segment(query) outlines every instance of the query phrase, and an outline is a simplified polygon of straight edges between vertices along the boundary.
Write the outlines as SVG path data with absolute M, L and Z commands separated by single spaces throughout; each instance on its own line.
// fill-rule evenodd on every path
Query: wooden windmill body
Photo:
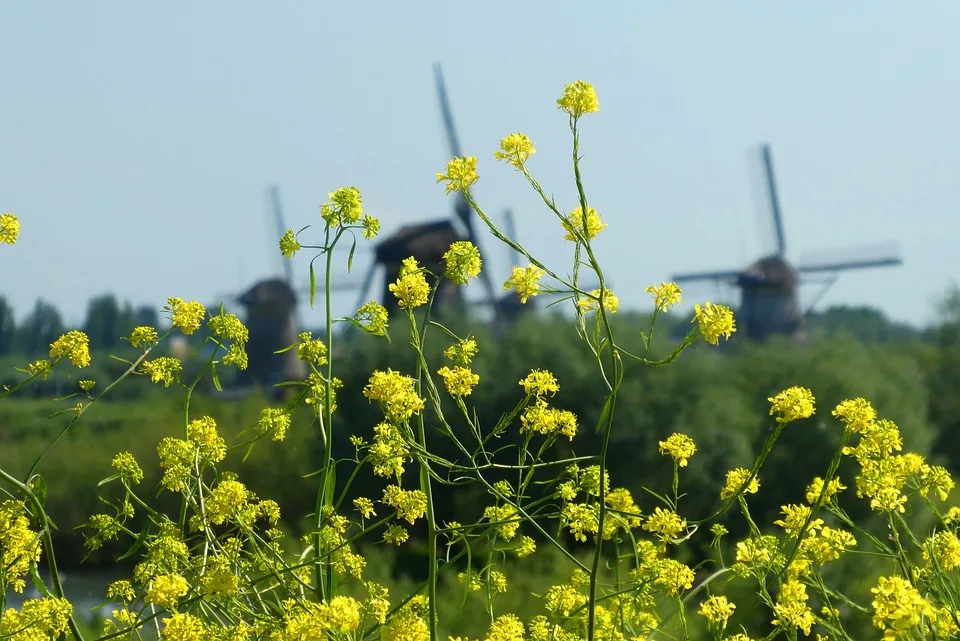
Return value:
M 841 271 L 903 264 L 896 249 L 888 244 L 880 250 L 858 255 L 848 250 L 840 254 L 800 261 L 796 268 L 787 260 L 785 236 L 771 154 L 769 145 L 762 145 L 761 152 L 765 173 L 768 199 L 776 240 L 776 252 L 758 260 L 745 269 L 677 274 L 671 277 L 677 284 L 700 281 L 709 281 L 733 286 L 740 290 L 740 305 L 736 315 L 739 330 L 753 340 L 762 341 L 772 335 L 786 335 L 799 342 L 806 338 L 805 317 L 816 302 L 836 280 Z M 800 284 L 816 283 L 825 286 L 806 310 L 801 305 L 799 295 Z M 826 274 L 825 278 L 818 279 L 812 274 Z
M 245 372 L 247 382 L 270 389 L 281 382 L 303 380 L 307 374 L 305 364 L 298 359 L 296 349 L 279 354 L 275 352 L 297 343 L 299 330 L 296 314 L 297 295 L 284 279 L 272 278 L 258 282 L 236 299 L 246 309 L 246 323 L 249 333 L 247 351 L 249 363 Z

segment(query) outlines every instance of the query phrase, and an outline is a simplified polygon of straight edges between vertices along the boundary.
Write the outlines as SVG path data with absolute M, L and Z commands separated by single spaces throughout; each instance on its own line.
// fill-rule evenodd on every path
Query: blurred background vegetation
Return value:
M 783 504 L 802 502 L 806 485 L 825 471 L 841 434 L 829 411 L 843 398 L 862 396 L 901 427 L 906 446 L 956 473 L 960 464 L 960 294 L 955 288 L 943 299 L 937 324 L 923 329 L 895 324 L 871 308 L 831 308 L 808 318 L 810 338 L 805 345 L 774 339 L 761 344 L 735 339 L 717 349 L 700 343 L 667 368 L 629 365 L 619 399 L 609 461 L 613 487 L 627 487 L 646 513 L 657 504 L 642 488 L 669 491 L 672 462 L 658 453 L 658 442 L 676 431 L 690 435 L 698 444 L 698 452 L 681 472 L 681 514 L 692 521 L 716 510 L 725 473 L 736 466 L 750 467 L 772 425 L 767 398 L 793 384 L 811 388 L 817 399 L 817 415 L 788 427 L 760 475 L 761 492 L 749 500 L 754 519 L 770 529 Z M 61 566 L 73 574 L 122 571 L 115 561 L 129 542 L 89 553 L 77 527 L 104 507 L 97 495 L 97 482 L 111 474 L 110 460 L 118 451 L 132 451 L 146 471 L 145 488 L 153 488 L 159 479 L 156 445 L 164 436 L 183 436 L 183 396 L 133 376 L 85 414 L 71 432 L 47 453 L 40 467 L 49 488 L 47 508 L 58 528 L 55 542 Z M 522 398 L 518 381 L 533 368 L 550 369 L 562 384 L 554 404 L 577 414 L 581 430 L 574 441 L 555 444 L 555 456 L 593 454 L 600 449 L 595 429 L 605 391 L 594 362 L 579 340 L 569 319 L 542 315 L 522 318 L 502 337 L 474 331 L 481 349 L 474 366 L 482 381 L 469 400 L 483 426 L 491 426 Z M 121 340 L 135 324 L 159 324 L 157 310 L 130 308 L 108 295 L 92 299 L 83 329 L 90 335 L 94 361 L 87 370 L 62 367 L 50 377 L 0 404 L 0 467 L 20 477 L 68 419 L 51 413 L 73 405 L 79 399 L 49 400 L 76 392 L 79 379 L 94 379 L 102 389 L 127 368 L 109 355 L 134 358 L 135 350 Z M 257 494 L 278 501 L 291 537 L 303 533 L 315 502 L 316 479 L 306 477 L 320 461 L 318 433 L 309 408 L 298 407 L 285 443 L 261 442 L 245 460 L 246 449 L 233 452 L 227 463 Z M 350 458 L 354 453 L 348 439 L 353 433 L 368 439 L 383 414 L 360 393 L 373 369 L 389 367 L 412 373 L 414 365 L 402 320 L 391 326 L 391 341 L 363 337 L 340 344 L 335 369 L 344 384 L 338 395 L 336 456 Z M 14 369 L 44 355 L 50 343 L 67 329 L 54 306 L 39 302 L 22 323 L 15 323 L 12 308 L 0 297 L 0 384 L 13 384 L 25 376 Z M 214 416 L 228 442 L 256 423 L 261 408 L 278 404 L 262 394 L 231 396 L 214 391 L 208 381 L 192 402 L 191 417 Z M 510 593 L 497 599 L 522 616 L 540 613 L 532 594 L 564 579 L 570 568 L 545 552 L 509 568 Z M 397 550 L 370 539 L 363 549 L 370 562 L 368 576 L 402 591 L 426 577 L 425 553 L 417 537 Z M 475 522 L 491 500 L 479 487 L 438 487 L 436 501 L 440 521 Z M 489 621 L 478 607 L 457 616 L 460 588 L 453 580 L 440 591 L 449 596 L 445 622 L 482 631 Z M 648 329 L 648 316 L 623 312 L 614 317 L 618 340 L 628 349 L 640 351 L 639 328 Z M 856 518 L 879 529 L 867 506 L 855 497 L 852 468 L 844 466 L 840 477 L 850 487 L 841 503 Z M 836 566 L 848 585 L 866 587 L 878 569 L 862 558 Z M 665 355 L 690 320 L 666 315 L 658 324 L 656 350 Z M 357 476 L 349 495 L 379 499 L 386 483 L 367 468 Z M 694 537 L 689 564 L 706 555 L 711 536 L 705 530 Z M 731 545 L 746 534 L 741 517 L 734 516 L 727 521 Z M 444 457 L 457 458 L 456 450 L 436 434 L 431 448 Z M 437 333 L 429 348 L 437 369 L 447 341 Z M 502 437 L 503 444 L 521 442 L 515 428 Z M 165 492 L 157 497 L 161 505 L 173 498 Z M 199 333 L 189 339 L 196 346 L 204 337 Z M 188 372 L 201 366 L 198 360 L 187 365 Z

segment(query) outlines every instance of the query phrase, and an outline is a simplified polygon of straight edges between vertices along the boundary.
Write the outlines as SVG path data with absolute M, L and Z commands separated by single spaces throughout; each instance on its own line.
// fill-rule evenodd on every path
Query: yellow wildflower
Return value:
M 147 326 L 138 326 L 131 332 L 131 336 L 127 340 L 135 347 L 140 346 L 141 344 L 149 346 L 158 342 L 159 338 L 157 331 L 153 327 Z
M 445 350 L 444 354 L 447 358 L 456 363 L 465 366 L 469 365 L 478 352 L 478 346 L 475 340 L 471 338 L 469 339 L 462 339 Z
M 599 111 L 599 104 L 597 95 L 593 86 L 590 83 L 580 80 L 571 83 L 566 86 L 562 95 L 557 101 L 559 108 L 565 111 L 573 118 L 578 118 L 584 114 Z
M 501 151 L 495 152 L 494 157 L 499 160 L 505 160 L 518 169 L 522 169 L 523 165 L 529 158 L 536 151 L 531 140 L 524 133 L 513 133 L 503 138 L 500 143 Z
M 708 343 L 717 345 L 720 336 L 725 336 L 728 340 L 730 335 L 736 331 L 733 313 L 728 307 L 721 305 L 714 305 L 707 301 L 704 307 L 695 304 L 695 317 L 693 322 L 697 322 L 703 336 Z
M 370 215 L 365 214 L 361 220 L 361 224 L 363 229 L 362 234 L 365 239 L 370 240 L 377 236 L 380 230 L 381 224 L 379 219 Z
M 750 470 L 743 468 L 737 468 L 727 473 L 725 485 L 720 494 L 721 499 L 725 499 L 736 494 L 750 476 Z M 758 492 L 760 484 L 758 480 L 755 476 L 743 491 L 744 494 L 754 494 Z
M 874 610 L 873 625 L 882 631 L 890 628 L 891 636 L 897 636 L 899 631 L 905 631 L 918 625 L 924 617 L 930 617 L 933 613 L 933 609 L 930 604 L 909 581 L 899 576 L 879 577 L 877 586 L 870 590 L 876 596 L 872 603 Z
M 301 244 L 297 241 L 294 230 L 290 229 L 284 233 L 279 242 L 279 246 L 282 254 L 285 258 L 291 259 L 301 248 Z
M 599 288 L 590 291 L 587 297 L 582 299 L 577 302 L 577 306 L 585 312 L 589 311 L 598 310 L 600 303 L 601 291 Z M 603 294 L 603 306 L 606 311 L 612 314 L 617 312 L 620 307 L 620 300 L 614 293 L 609 290 L 605 290 Z
M 351 186 L 338 189 L 334 192 L 327 194 L 331 200 L 321 205 L 321 217 L 331 227 L 354 224 L 361 221 L 363 215 L 362 198 L 359 189 Z
M 680 467 L 686 467 L 688 463 L 688 459 L 692 457 L 696 451 L 696 446 L 693 440 L 688 436 L 683 434 L 675 433 L 670 436 L 666 441 L 659 441 L 660 454 L 667 454 L 673 458 L 677 462 Z
M 534 369 L 523 379 L 519 383 L 524 389 L 526 395 L 535 395 L 539 397 L 546 395 L 553 395 L 559 391 L 559 385 L 554 375 L 550 371 Z
M 479 179 L 476 170 L 477 157 L 467 156 L 469 157 L 456 157 L 449 160 L 447 167 L 447 174 L 437 172 L 437 183 L 447 182 L 446 189 L 446 193 L 448 194 L 454 191 L 463 191 L 467 189 Z
M 796 580 L 789 580 L 783 584 L 777 603 L 774 607 L 774 612 L 777 618 L 772 623 L 777 626 L 789 625 L 801 629 L 805 635 L 810 635 L 810 630 L 816 619 L 813 613 L 807 604 L 808 598 L 805 585 Z
M 661 282 L 660 286 L 652 285 L 646 288 L 646 293 L 652 295 L 654 299 L 656 308 L 661 312 L 665 312 L 682 301 L 682 291 L 676 283 L 671 282 L 667 283 Z
M 412 378 L 389 369 L 385 372 L 377 370 L 370 377 L 368 385 L 364 387 L 363 394 L 366 398 L 380 402 L 388 419 L 398 421 L 405 421 L 424 408 L 426 402 L 416 394 L 415 387 L 416 381 Z
M 457 241 L 452 243 L 449 249 L 443 256 L 446 266 L 446 272 L 451 281 L 458 285 L 465 285 L 470 279 L 479 275 L 482 263 L 479 249 L 469 241 Z
M 178 359 L 171 357 L 161 357 L 144 361 L 141 366 L 144 374 L 149 375 L 153 383 L 162 382 L 166 388 L 174 381 L 179 373 L 182 369 L 182 364 Z
M 386 308 L 376 301 L 370 301 L 359 308 L 354 317 L 366 332 L 373 335 L 382 336 L 386 335 L 389 317 Z
M 429 297 L 430 289 L 422 269 L 413 256 L 403 260 L 399 277 L 395 283 L 389 285 L 388 289 L 393 293 L 398 300 L 398 306 L 403 309 L 413 309 L 427 303 Z
M 205 308 L 198 301 L 184 302 L 181 298 L 169 297 L 167 303 L 164 309 L 171 314 L 171 318 L 173 327 L 178 328 L 186 335 L 192 334 L 199 328 L 202 321 L 206 314 Z
M 510 278 L 503 285 L 504 290 L 514 289 L 520 297 L 522 303 L 526 303 L 529 298 L 538 295 L 540 287 L 539 282 L 545 271 L 535 266 L 531 265 L 524 269 L 518 266 L 514 267 Z
M 20 225 L 19 219 L 10 212 L 0 214 L 0 242 L 12 245 L 16 243 L 19 235 Z
M 453 397 L 462 397 L 470 395 L 473 389 L 479 382 L 479 376 L 466 367 L 456 366 L 452 369 L 444 365 L 437 373 L 443 377 L 446 388 Z
M 733 614 L 736 608 L 735 604 L 732 603 L 724 596 L 713 595 L 700 604 L 699 614 L 707 619 L 713 629 L 718 629 L 722 631 L 726 626 L 729 619 Z
M 582 207 L 576 207 L 562 222 L 562 226 L 567 232 L 565 236 L 565 240 L 579 242 L 585 236 L 588 240 L 592 240 L 608 225 L 604 223 L 594 208 L 588 208 L 586 224 L 586 229 L 584 226 Z
M 768 399 L 772 405 L 769 415 L 780 414 L 776 419 L 778 423 L 786 424 L 798 419 L 807 418 L 815 414 L 815 400 L 811 391 L 803 387 L 793 386 Z
M 61 357 L 68 357 L 75 366 L 79 368 L 83 368 L 89 366 L 91 362 L 91 358 L 89 350 L 89 338 L 85 333 L 77 330 L 72 330 L 64 334 L 53 343 L 50 347 L 49 358 L 54 359 Z

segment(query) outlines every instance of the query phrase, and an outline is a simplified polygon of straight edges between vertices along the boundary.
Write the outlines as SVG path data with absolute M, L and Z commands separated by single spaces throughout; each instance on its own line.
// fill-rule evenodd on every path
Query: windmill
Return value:
M 275 234 L 271 244 L 271 253 L 282 261 L 282 277 L 277 276 L 261 279 L 241 293 L 225 297 L 243 307 L 245 311 L 245 324 L 249 332 L 249 340 L 247 346 L 248 366 L 241 376 L 241 382 L 270 388 L 280 382 L 305 379 L 307 372 L 305 364 L 298 359 L 296 351 L 292 349 L 279 354 L 275 353 L 298 342 L 298 336 L 303 327 L 299 310 L 300 298 L 309 294 L 309 287 L 296 287 L 291 262 L 281 257 L 276 243 L 286 230 L 278 187 L 272 184 L 267 191 L 268 208 L 273 220 Z M 333 284 L 333 291 L 356 290 L 356 284 L 338 279 Z
M 462 194 L 458 194 L 452 217 L 404 226 L 375 246 L 375 255 L 364 278 L 355 309 L 366 302 L 377 269 L 382 267 L 384 274 L 381 302 L 391 315 L 398 309 L 396 299 L 389 290 L 389 285 L 398 279 L 402 260 L 410 256 L 414 256 L 421 265 L 435 274 L 442 275 L 444 271 L 443 255 L 454 241 L 468 240 L 480 249 L 472 211 Z M 440 64 L 434 66 L 436 84 L 443 122 L 447 137 L 451 156 L 462 156 Z M 458 287 L 446 280 L 441 280 L 434 300 L 437 307 L 465 311 L 467 304 Z M 480 277 L 486 296 L 482 304 L 492 308 L 495 325 L 501 320 L 501 300 L 498 296 L 485 261 Z
M 703 281 L 727 284 L 740 289 L 741 301 L 737 319 L 749 338 L 761 341 L 771 334 L 785 334 L 797 340 L 805 338 L 804 317 L 835 281 L 841 271 L 903 264 L 895 245 L 886 245 L 878 251 L 846 251 L 840 254 L 833 252 L 802 260 L 794 267 L 787 261 L 785 234 L 769 144 L 763 144 L 761 149 L 769 208 L 776 240 L 776 252 L 759 259 L 745 269 L 678 274 L 671 278 L 676 283 Z M 824 286 L 812 304 L 805 311 L 801 307 L 798 294 L 799 284 L 818 283 Z M 816 274 L 828 276 L 818 280 Z

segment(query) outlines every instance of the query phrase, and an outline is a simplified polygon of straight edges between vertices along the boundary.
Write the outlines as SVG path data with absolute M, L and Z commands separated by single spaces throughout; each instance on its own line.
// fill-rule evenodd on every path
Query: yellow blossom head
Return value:
M 672 457 L 680 467 L 686 467 L 688 463 L 688 459 L 692 457 L 696 451 L 696 447 L 695 442 L 688 436 L 680 433 L 676 433 L 668 437 L 666 441 L 659 441 L 660 454 L 666 454 Z
M 571 83 L 566 86 L 562 95 L 557 101 L 559 108 L 567 112 L 572 118 L 576 119 L 584 114 L 599 111 L 599 104 L 597 95 L 593 86 L 590 83 L 580 80 Z
M 655 307 L 662 312 L 668 311 L 672 307 L 678 304 L 682 301 L 682 291 L 676 283 L 671 282 L 667 283 L 661 282 L 660 286 L 652 285 L 647 287 L 645 292 L 653 296 L 655 303 Z
M 301 245 L 297 240 L 293 230 L 289 229 L 284 233 L 279 242 L 280 250 L 285 258 L 291 258 L 301 249 Z
M 19 219 L 10 212 L 0 214 L 0 242 L 12 245 L 16 243 L 19 235 L 20 225 Z
M 540 289 L 539 282 L 545 271 L 535 266 L 531 265 L 526 268 L 514 267 L 510 278 L 503 285 L 503 290 L 515 290 L 519 296 L 522 303 L 526 303 L 529 298 L 538 294 Z
M 451 281 L 458 285 L 465 285 L 470 279 L 479 275 L 482 263 L 479 249 L 469 241 L 457 241 L 452 243 L 449 249 L 442 257 L 445 262 L 447 275 Z
M 399 278 L 396 282 L 389 285 L 388 289 L 394 294 L 398 301 L 398 306 L 403 309 L 413 309 L 428 303 L 430 288 L 422 269 L 414 257 L 409 257 L 402 262 Z
M 570 212 L 562 223 L 563 227 L 567 232 L 564 238 L 569 241 L 576 242 L 580 242 L 585 236 L 587 240 L 593 240 L 607 225 L 602 220 L 594 208 L 588 208 L 585 225 L 582 207 L 578 207 Z
M 720 335 L 728 338 L 736 331 L 733 313 L 728 307 L 721 305 L 714 305 L 707 301 L 704 306 L 695 305 L 695 317 L 692 322 L 697 322 L 704 338 L 708 343 L 718 345 Z
M 448 348 L 444 351 L 444 355 L 449 359 L 460 365 L 466 366 L 469 365 L 473 358 L 478 353 L 479 349 L 474 338 L 459 340 L 453 345 Z
M 76 330 L 72 330 L 64 334 L 53 343 L 50 347 L 49 357 L 53 359 L 60 357 L 68 357 L 76 367 L 81 368 L 89 366 L 91 362 L 91 358 L 89 350 L 89 338 L 84 332 Z
M 321 206 L 321 216 L 326 223 L 332 227 L 356 224 L 361 221 L 363 214 L 362 197 L 358 188 L 352 186 L 338 189 L 334 192 L 328 194 L 330 200 Z
M 446 182 L 446 193 L 448 194 L 454 191 L 463 191 L 467 189 L 479 179 L 476 170 L 477 157 L 455 157 L 448 162 L 446 175 L 437 171 L 437 183 Z
M 521 169 L 526 161 L 536 151 L 531 140 L 524 133 L 513 133 L 503 138 L 500 143 L 501 151 L 495 152 L 494 157 L 499 160 L 505 160 L 518 169 Z
M 589 291 L 589 297 L 581 299 L 577 302 L 577 307 L 585 312 L 599 309 L 600 304 L 599 301 L 601 297 L 601 291 L 599 288 Z M 620 307 L 620 301 L 618 297 L 609 290 L 605 290 L 603 294 L 603 307 L 605 311 L 611 314 L 616 313 Z
M 376 301 L 370 301 L 359 308 L 354 317 L 358 324 L 368 333 L 373 335 L 382 336 L 386 335 L 389 317 L 386 308 Z
M 803 387 L 793 386 L 768 399 L 771 404 L 770 415 L 777 414 L 777 423 L 786 424 L 798 419 L 808 418 L 815 413 L 815 398 L 809 389 Z
M 175 297 L 169 297 L 164 310 L 171 314 L 171 319 L 173 327 L 178 328 L 186 335 L 190 335 L 199 328 L 206 314 L 206 310 L 199 302 L 195 301 L 186 302 L 179 298 Z

